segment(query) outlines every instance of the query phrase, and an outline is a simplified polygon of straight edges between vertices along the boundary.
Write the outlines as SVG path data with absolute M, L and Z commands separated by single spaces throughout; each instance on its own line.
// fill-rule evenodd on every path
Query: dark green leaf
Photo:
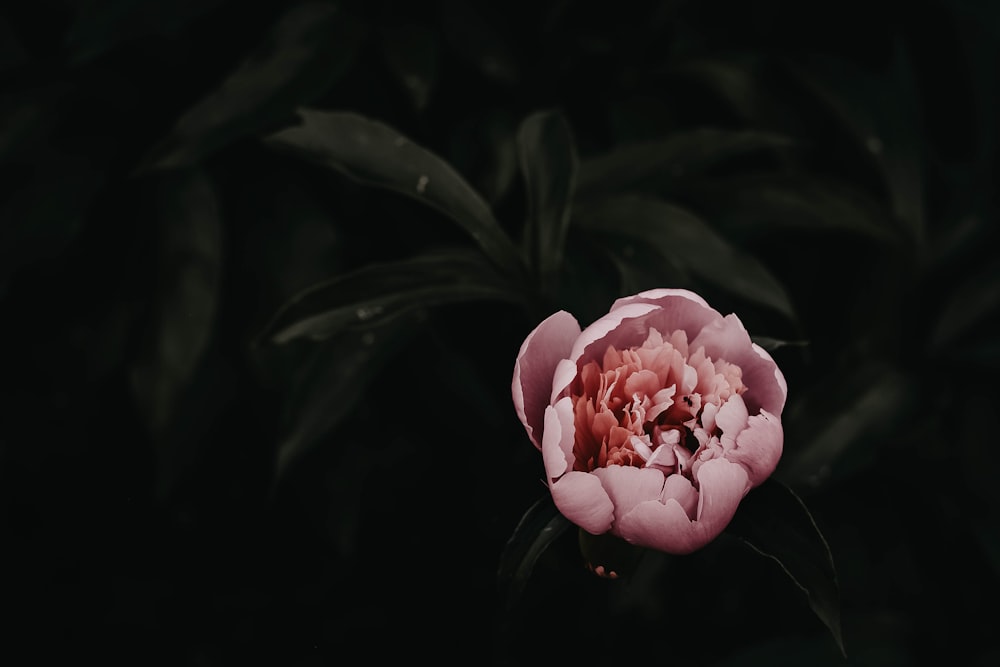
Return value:
M 846 184 L 805 174 L 777 173 L 760 173 L 715 181 L 687 191 L 698 208 L 732 234 L 744 237 L 789 232 L 822 233 L 847 233 L 881 241 L 891 241 L 897 238 L 889 213 L 865 193 Z
M 973 271 L 969 277 L 956 284 L 941 313 L 937 318 L 930 336 L 930 346 L 939 350 L 951 345 L 964 336 L 974 334 L 976 325 L 995 317 L 1000 308 L 1000 261 L 991 264 Z
M 718 287 L 753 302 L 769 306 L 794 321 L 794 310 L 784 288 L 758 260 L 733 246 L 702 220 L 688 211 L 660 200 L 649 197 L 630 195 L 598 200 L 579 207 L 576 219 L 582 226 L 608 234 L 628 236 L 655 249 L 665 258 L 683 270 L 689 272 Z
M 345 329 L 372 326 L 413 311 L 442 304 L 483 300 L 502 300 L 516 302 L 520 298 L 489 266 L 480 254 L 470 251 L 432 253 L 401 261 L 371 264 L 353 272 L 316 285 L 306 290 L 283 308 L 261 335 L 278 343 L 285 343 L 298 338 L 325 339 Z
M 518 152 L 525 185 L 528 209 L 525 239 L 528 249 L 528 255 L 545 285 L 559 269 L 563 253 L 577 171 L 577 156 L 573 137 L 569 125 L 561 113 L 553 111 L 543 111 L 531 115 L 522 122 L 518 132 Z
M 353 411 L 380 370 L 403 347 L 413 334 L 420 319 L 419 314 L 411 313 L 394 320 L 360 331 L 344 331 L 337 336 L 316 346 L 308 361 L 296 378 L 286 405 L 286 430 L 278 447 L 275 461 L 274 484 L 280 484 L 296 463 L 322 443 Z
M 524 514 L 508 540 L 501 556 L 497 575 L 499 589 L 508 610 L 515 607 L 527 585 L 536 562 L 542 554 L 571 524 L 559 511 L 554 504 L 550 495 L 547 494 L 532 505 Z
M 888 189 L 894 216 L 905 224 L 911 238 L 919 240 L 923 238 L 924 216 L 923 160 L 921 154 L 920 100 L 909 55 L 901 38 L 896 38 L 892 45 L 892 59 L 884 72 L 854 67 L 842 58 L 836 59 L 811 58 L 790 63 L 790 68 L 805 86 L 824 102 L 860 145 L 864 146 L 879 166 Z
M 787 446 L 778 467 L 777 476 L 799 487 L 816 487 L 846 475 L 858 460 L 877 455 L 877 446 L 886 437 L 893 424 L 898 424 L 912 407 L 915 387 L 912 380 L 897 370 L 878 363 L 867 363 L 848 373 L 838 371 L 790 406 L 783 416 Z
M 364 36 L 364 25 L 329 2 L 307 2 L 291 9 L 276 23 L 266 41 L 221 84 L 220 88 L 199 102 L 179 119 L 168 137 L 157 146 L 143 162 L 143 167 L 166 168 L 190 165 L 239 138 L 263 130 L 293 115 L 295 109 L 314 100 L 347 71 Z
M 606 154 L 583 160 L 580 165 L 578 187 L 579 196 L 584 197 L 640 191 L 659 192 L 665 184 L 682 176 L 699 173 L 733 158 L 763 151 L 784 149 L 791 145 L 790 139 L 778 134 L 755 131 L 741 131 L 704 128 L 679 132 L 660 140 L 624 145 Z
M 751 55 L 723 58 L 709 57 L 705 58 L 699 57 L 679 61 L 669 66 L 669 73 L 675 77 L 696 84 L 716 97 L 727 108 L 744 121 L 754 121 L 760 114 L 762 105 L 766 105 L 769 101 L 763 87 L 759 58 Z
M 759 553 L 777 562 L 795 584 L 806 594 L 810 606 L 819 619 L 828 627 L 840 650 L 844 653 L 840 614 L 839 588 L 832 555 L 825 539 L 802 500 L 788 487 L 773 479 L 769 479 L 749 493 L 740 505 L 726 532 L 739 538 Z
M 515 183 L 519 172 L 516 137 L 517 129 L 517 119 L 503 109 L 488 109 L 465 120 L 452 129 L 448 153 L 455 169 L 466 175 L 477 191 L 494 206 L 500 204 Z
M 152 430 L 157 434 L 168 424 L 176 401 L 196 370 L 211 336 L 216 315 L 222 256 L 222 227 L 218 212 L 215 190 L 209 179 L 199 171 L 184 171 L 164 178 L 158 207 L 161 215 L 157 223 L 159 259 L 159 290 L 154 311 L 154 329 L 143 353 L 132 369 L 132 386 L 134 395 Z
M 449 164 L 433 153 L 413 143 L 389 126 L 354 113 L 301 109 L 299 113 L 302 123 L 269 136 L 266 143 L 279 149 L 285 149 L 340 172 L 362 183 L 377 186 L 411 197 L 436 208 L 461 226 L 499 267 L 518 274 L 523 263 L 517 249 L 495 218 L 488 204 Z
M 383 56 L 387 64 L 409 95 L 416 110 L 420 111 L 426 107 L 437 77 L 440 46 L 434 32 L 423 26 L 410 24 L 399 26 L 387 26 L 381 30 L 381 45 Z

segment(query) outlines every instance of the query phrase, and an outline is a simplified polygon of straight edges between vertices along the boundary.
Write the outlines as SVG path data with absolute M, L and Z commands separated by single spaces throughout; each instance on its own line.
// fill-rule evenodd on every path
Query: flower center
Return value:
M 643 345 L 622 350 L 609 345 L 600 364 L 593 359 L 582 366 L 570 387 L 575 422 L 574 469 L 587 472 L 611 465 L 654 467 L 667 474 L 682 473 L 690 477 L 690 462 L 718 435 L 714 417 L 718 410 L 731 396 L 745 392 L 741 368 L 724 360 L 711 360 L 701 347 L 689 352 L 687 337 L 683 330 L 674 331 L 667 339 L 656 329 L 651 329 Z

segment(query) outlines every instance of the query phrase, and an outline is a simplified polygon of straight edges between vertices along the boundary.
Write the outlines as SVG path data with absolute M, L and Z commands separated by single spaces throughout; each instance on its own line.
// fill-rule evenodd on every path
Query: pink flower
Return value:
M 718 536 L 727 526 L 744 496 L 773 472 L 783 449 L 783 434 L 780 418 L 788 390 L 783 375 L 767 352 L 754 343 L 735 314 L 723 317 L 694 292 L 659 288 L 615 301 L 609 313 L 582 331 L 574 316 L 559 310 L 539 324 L 522 345 L 514 367 L 512 391 L 516 411 L 533 443 L 542 453 L 547 482 L 556 505 L 564 516 L 594 536 L 609 532 L 633 544 L 678 554 L 694 552 Z

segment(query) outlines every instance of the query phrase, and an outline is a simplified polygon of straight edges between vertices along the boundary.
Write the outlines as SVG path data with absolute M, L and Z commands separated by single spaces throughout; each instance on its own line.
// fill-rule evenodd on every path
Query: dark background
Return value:
M 1000 337 L 987 323 L 1000 304 L 996 216 L 999 13 L 993 2 L 635 2 L 589 10 L 584 3 L 543 0 L 515 8 L 454 2 L 272 3 L 96 0 L 26 3 L 0 8 L 0 383 L 0 509 L 4 663 L 38 665 L 58 658 L 144 665 L 319 665 L 380 659 L 461 656 L 473 665 L 649 659 L 676 665 L 825 665 L 996 664 L 1000 550 L 996 404 Z M 790 343 L 772 351 L 788 380 L 784 456 L 776 477 L 800 494 L 828 542 L 836 566 L 846 657 L 780 566 L 727 538 L 687 558 L 652 555 L 628 582 L 599 579 L 585 570 L 571 531 L 548 547 L 510 609 L 496 576 L 506 544 L 523 513 L 544 494 L 541 460 L 515 417 L 508 390 L 514 358 L 524 336 L 549 312 L 566 307 L 587 325 L 621 295 L 660 285 L 695 289 L 723 313 L 737 312 L 752 334 Z M 511 299 L 479 299 L 393 311 L 325 338 L 276 344 L 261 334 L 284 303 L 314 282 L 447 246 L 476 251 L 472 240 L 437 211 L 382 188 L 362 184 L 260 140 L 292 124 L 298 107 L 355 112 L 385 123 L 447 161 L 488 201 L 504 230 L 519 241 L 529 206 L 515 140 L 521 121 L 538 110 L 557 110 L 567 120 L 582 165 L 563 266 L 558 281 L 510 280 Z M 702 222 L 686 240 L 635 229 L 627 202 L 609 205 L 623 232 L 583 224 L 595 197 L 638 194 L 678 205 Z M 627 145 L 665 154 L 631 175 L 592 159 Z M 359 303 L 383 287 L 377 274 L 360 289 Z

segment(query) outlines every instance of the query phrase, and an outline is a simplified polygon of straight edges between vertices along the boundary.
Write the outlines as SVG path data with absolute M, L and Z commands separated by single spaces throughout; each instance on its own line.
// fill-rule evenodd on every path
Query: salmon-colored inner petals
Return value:
M 621 350 L 609 345 L 600 361 L 594 360 L 582 365 L 569 388 L 574 412 L 575 438 L 573 449 L 573 470 L 589 472 L 612 465 L 655 468 L 667 475 L 678 473 L 693 480 L 693 463 L 712 456 L 704 449 L 716 446 L 723 433 L 715 418 L 729 399 L 746 392 L 740 367 L 721 359 L 709 358 L 702 347 L 690 350 L 686 334 L 682 329 L 666 335 L 651 328 L 645 342 L 636 347 Z

